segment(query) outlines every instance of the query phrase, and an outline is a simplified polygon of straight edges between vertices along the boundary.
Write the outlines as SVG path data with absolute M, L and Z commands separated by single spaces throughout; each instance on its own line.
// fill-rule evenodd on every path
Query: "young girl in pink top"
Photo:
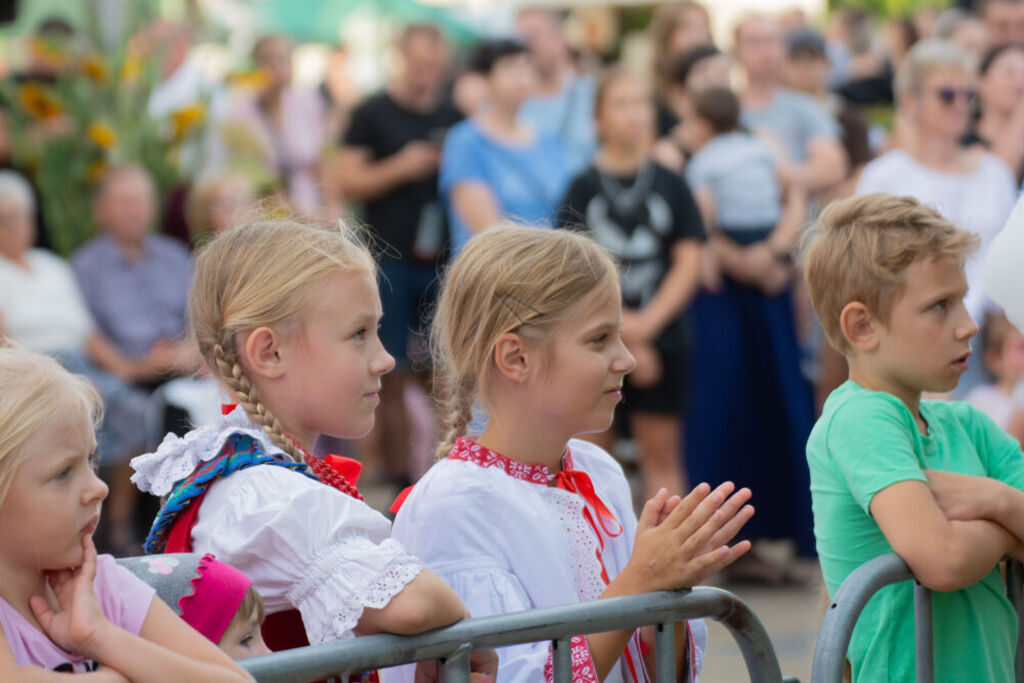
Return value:
M 0 643 L 0 680 L 57 681 L 72 673 L 86 674 L 75 680 L 116 683 L 174 681 L 252 681 L 251 677 L 153 595 L 154 591 L 107 555 L 97 557 L 92 540 L 107 487 L 94 473 L 95 424 L 102 410 L 99 396 L 85 378 L 68 373 L 54 359 L 16 348 L 0 347 L 0 504 Z

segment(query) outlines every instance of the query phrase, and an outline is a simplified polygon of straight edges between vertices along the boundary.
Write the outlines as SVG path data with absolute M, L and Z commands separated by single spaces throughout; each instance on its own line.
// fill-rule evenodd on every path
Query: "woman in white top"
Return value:
M 110 539 L 115 545 L 129 538 L 134 496 L 127 469 L 127 458 L 140 452 L 144 446 L 147 396 L 130 385 L 137 372 L 150 372 L 142 367 L 145 361 L 136 361 L 122 356 L 97 328 L 89 313 L 70 266 L 55 254 L 31 246 L 35 240 L 35 200 L 28 182 L 15 171 L 0 171 L 0 337 L 8 336 L 32 350 L 56 357 L 68 370 L 88 376 L 100 391 L 105 407 L 105 419 L 98 432 L 98 448 L 104 463 L 121 469 L 110 473 L 111 494 L 105 510 L 106 523 L 110 525 Z
M 1014 176 L 1002 160 L 978 146 L 964 147 L 960 141 L 967 128 L 972 104 L 976 96 L 974 70 L 967 54 L 954 43 L 928 40 L 914 46 L 897 72 L 894 85 L 898 101 L 898 114 L 907 126 L 902 148 L 894 149 L 867 164 L 854 194 L 881 192 L 911 196 L 934 207 L 953 223 L 981 236 L 981 249 L 966 265 L 969 290 L 965 303 L 972 317 L 980 321 L 986 301 L 981 265 L 992 239 L 1004 223 L 1012 208 L 1016 193 Z

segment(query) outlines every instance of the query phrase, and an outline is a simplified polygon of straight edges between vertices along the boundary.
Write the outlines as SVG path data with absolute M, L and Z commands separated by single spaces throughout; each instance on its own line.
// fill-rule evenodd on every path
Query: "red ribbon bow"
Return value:
M 575 493 L 581 496 L 584 500 L 597 514 L 599 525 L 608 537 L 616 537 L 622 533 L 623 527 L 613 514 L 598 496 L 595 490 L 591 479 L 587 473 L 580 470 L 564 469 L 556 475 L 556 486 L 561 489 Z
M 349 482 L 354 487 L 356 486 L 362 469 L 362 463 L 354 459 L 343 456 L 328 454 L 324 459 L 327 465 Z

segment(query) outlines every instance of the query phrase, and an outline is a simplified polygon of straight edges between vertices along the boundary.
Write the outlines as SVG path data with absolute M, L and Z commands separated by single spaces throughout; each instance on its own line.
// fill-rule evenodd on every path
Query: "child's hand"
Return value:
M 499 661 L 495 649 L 474 650 L 470 655 L 471 683 L 493 683 L 497 678 Z M 414 683 L 434 683 L 440 679 L 438 669 L 437 660 L 427 660 L 417 664 L 414 676 Z
M 38 595 L 30 597 L 30 606 L 44 632 L 56 645 L 69 652 L 93 658 L 98 635 L 109 624 L 94 592 L 93 584 L 96 574 L 97 555 L 91 536 L 85 535 L 83 539 L 84 557 L 82 565 L 77 568 L 48 572 L 47 579 L 60 605 L 59 611 L 53 611 L 43 597 Z
M 734 485 L 728 481 L 712 492 L 707 484 L 701 484 L 682 500 L 658 523 L 669 500 L 664 489 L 646 503 L 637 526 L 637 532 L 632 557 L 622 574 L 628 574 L 640 592 L 681 588 L 695 585 L 739 557 L 749 549 L 750 543 L 745 541 L 731 548 L 726 545 L 754 511 L 744 504 L 751 494 L 747 488 L 733 495 Z
M 998 498 L 997 481 L 986 477 L 978 477 L 937 470 L 925 470 L 931 492 L 943 513 L 949 520 L 969 521 L 992 518 L 990 506 Z

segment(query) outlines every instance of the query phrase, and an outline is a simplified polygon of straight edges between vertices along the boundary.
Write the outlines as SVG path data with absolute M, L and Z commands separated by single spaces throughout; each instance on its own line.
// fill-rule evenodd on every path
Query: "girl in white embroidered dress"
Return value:
M 364 503 L 353 487 L 310 457 L 318 433 L 349 439 L 366 434 L 373 425 L 381 377 L 395 365 L 376 334 L 382 313 L 371 255 L 343 228 L 329 229 L 290 222 L 268 222 L 244 225 L 218 235 L 199 255 L 190 300 L 191 326 L 210 369 L 228 387 L 240 405 L 219 424 L 195 430 L 182 439 L 169 435 L 157 452 L 133 459 L 134 480 L 141 489 L 167 498 L 150 538 L 151 549 L 160 551 L 163 531 L 177 529 L 175 515 L 198 505 L 198 518 L 185 530 L 193 552 L 211 553 L 250 576 L 265 600 L 269 623 L 277 613 L 297 608 L 309 642 L 314 644 L 377 632 L 411 634 L 453 623 L 467 612 L 454 592 L 389 536 L 389 521 Z M 305 463 L 330 487 L 303 473 Z
M 749 490 L 737 491 L 730 482 L 713 491 L 703 483 L 682 500 L 662 490 L 646 503 L 638 523 L 634 516 L 628 484 L 618 464 L 598 446 L 571 438 L 609 427 L 624 377 L 636 364 L 619 337 L 622 317 L 617 269 L 609 254 L 589 238 L 577 233 L 510 226 L 493 228 L 473 237 L 447 274 L 433 322 L 432 340 L 447 413 L 447 432 L 437 455 L 443 458 L 421 479 L 398 511 L 393 534 L 443 577 L 477 616 L 692 586 L 749 550 L 749 542 L 726 546 L 753 513 Z M 632 630 L 573 637 L 573 680 L 645 681 L 650 679 L 639 635 Z M 513 683 L 552 680 L 549 645 L 539 643 L 500 650 L 499 680 Z M 702 621 L 676 625 L 676 654 L 682 681 L 697 677 L 706 633 Z M 472 440 L 465 437 L 475 401 L 489 418 L 483 432 Z M 384 680 L 410 680 L 410 671 L 386 672 Z

